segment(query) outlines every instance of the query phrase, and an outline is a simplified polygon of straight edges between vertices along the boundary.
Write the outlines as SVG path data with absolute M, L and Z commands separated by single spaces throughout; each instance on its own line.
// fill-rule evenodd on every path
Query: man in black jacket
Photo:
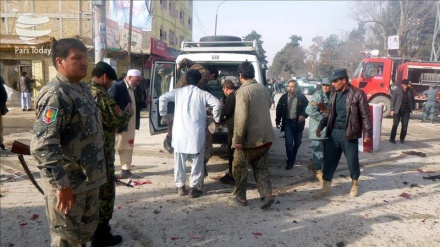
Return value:
M 296 159 L 297 152 L 302 142 L 302 134 L 305 124 L 305 120 L 308 116 L 305 112 L 308 102 L 307 98 L 298 90 L 296 90 L 297 84 L 295 80 L 291 79 L 288 83 L 287 93 L 283 94 L 279 100 L 276 109 L 276 127 L 279 128 L 281 123 L 281 131 L 285 131 L 285 145 L 287 157 L 286 165 L 285 169 L 288 170 L 292 169 Z
M 222 108 L 221 117 L 221 121 L 225 121 L 228 131 L 228 156 L 229 160 L 228 167 L 229 168 L 228 173 L 223 177 L 219 180 L 224 183 L 234 183 L 235 185 L 235 180 L 232 174 L 232 164 L 233 160 L 234 148 L 232 148 L 232 141 L 234 129 L 234 124 L 235 102 L 235 92 L 236 88 L 231 80 L 228 79 L 223 82 L 222 87 L 223 92 L 226 97 L 225 103 Z
M 399 122 L 401 122 L 402 126 L 400 134 L 400 141 L 403 145 L 407 132 L 408 124 L 411 112 L 415 109 L 414 91 L 409 89 L 409 81 L 405 79 L 401 81 L 401 86 L 392 87 L 391 96 L 391 103 L 390 108 L 391 112 L 390 113 L 393 118 L 393 125 L 391 130 L 389 142 L 396 144 L 395 138 Z
M 120 158 L 121 168 L 121 178 L 132 178 L 136 177 L 131 172 L 132 162 L 132 158 L 135 136 L 135 130 L 138 130 L 140 126 L 140 110 L 137 104 L 136 105 L 137 100 L 135 91 L 141 80 L 141 75 L 140 70 L 132 69 L 127 72 L 126 78 L 122 81 L 114 83 L 108 91 L 110 98 L 114 99 L 119 107 L 119 108 L 124 109 L 130 103 L 136 114 L 130 118 L 128 124 L 118 129 L 116 135 L 116 143 L 115 148 L 118 152 Z
M 363 142 L 370 142 L 373 134 L 368 102 L 365 93 L 361 90 L 353 86 L 349 82 L 346 69 L 338 69 L 333 72 L 330 80 L 334 89 L 331 94 L 328 113 L 321 121 L 316 134 L 319 138 L 322 129 L 326 126 L 326 134 L 328 138 L 325 143 L 324 152 L 323 177 L 323 188 L 313 194 L 314 197 L 322 197 L 330 194 L 330 188 L 332 179 L 338 165 L 342 152 L 345 155 L 352 180 L 352 185 L 350 193 L 350 197 L 357 197 L 359 187 L 358 180 L 360 173 L 358 151 L 358 140 L 364 133 Z

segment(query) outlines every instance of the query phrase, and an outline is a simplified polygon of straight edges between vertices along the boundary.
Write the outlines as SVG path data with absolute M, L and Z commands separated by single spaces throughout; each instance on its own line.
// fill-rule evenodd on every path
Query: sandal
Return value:
M 238 198 L 239 197 L 233 196 L 235 197 L 231 197 L 229 200 L 235 205 L 240 206 L 247 206 L 248 204 L 247 200 L 245 200 L 243 201 Z

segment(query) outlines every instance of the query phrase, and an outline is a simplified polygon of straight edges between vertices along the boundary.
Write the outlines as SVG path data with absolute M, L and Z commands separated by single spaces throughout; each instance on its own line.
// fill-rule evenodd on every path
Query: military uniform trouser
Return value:
M 321 170 L 324 158 L 324 140 L 311 140 L 311 145 L 313 153 L 312 154 L 312 158 L 313 166 L 315 170 Z
M 432 122 L 434 118 L 435 105 L 435 103 L 433 100 L 432 102 L 428 101 L 427 101 L 424 106 L 424 110 L 422 119 L 425 121 L 428 116 Z
M 115 197 L 116 191 L 115 187 L 115 183 L 116 182 L 111 179 L 115 177 L 115 173 L 114 164 L 108 164 L 107 169 L 108 176 L 107 181 L 107 182 L 99 187 L 99 222 L 102 223 L 106 223 L 110 221 L 112 217 L 114 209 Z
M 268 169 L 268 165 L 269 151 L 270 147 L 263 147 L 265 148 L 251 149 L 243 149 L 241 150 L 235 149 L 234 153 L 233 166 L 233 176 L 236 182 L 236 187 L 235 192 L 236 196 L 242 200 L 246 200 L 246 194 L 248 175 L 248 165 L 250 165 L 253 171 L 257 187 L 261 198 L 264 197 L 268 197 L 272 196 L 272 190 L 270 178 L 270 174 Z
M 56 190 L 45 191 L 46 211 L 49 223 L 51 240 L 51 246 L 53 247 L 57 246 L 62 247 L 79 247 L 88 242 L 94 233 L 99 221 L 99 188 L 94 189 L 79 193 L 73 195 L 73 205 L 69 212 L 66 214 L 57 210 L 56 207 L 57 199 L 56 194 Z
M 326 140 L 324 150 L 323 177 L 324 180 L 328 181 L 332 181 L 333 176 L 338 166 L 342 152 L 345 155 L 347 163 L 351 178 L 355 180 L 359 179 L 360 173 L 359 161 L 358 152 L 358 139 L 345 140 L 345 129 L 333 129 L 332 133 L 328 140 Z
M 3 132 L 3 124 L 2 115 L 0 112 L 0 144 L 4 144 L 3 141 L 4 143 Z

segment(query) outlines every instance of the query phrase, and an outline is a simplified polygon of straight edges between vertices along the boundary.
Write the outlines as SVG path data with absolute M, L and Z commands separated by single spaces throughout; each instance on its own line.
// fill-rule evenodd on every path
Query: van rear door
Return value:
M 153 135 L 161 133 L 165 133 L 167 130 L 167 124 L 161 124 L 161 118 L 162 118 L 159 114 L 159 97 L 163 94 L 172 90 L 173 90 L 176 84 L 176 75 L 177 67 L 176 62 L 170 61 L 154 61 L 151 68 L 150 89 L 149 95 L 151 100 L 149 114 L 149 124 L 150 134 Z M 174 113 L 174 103 L 170 103 L 168 106 L 168 113 Z

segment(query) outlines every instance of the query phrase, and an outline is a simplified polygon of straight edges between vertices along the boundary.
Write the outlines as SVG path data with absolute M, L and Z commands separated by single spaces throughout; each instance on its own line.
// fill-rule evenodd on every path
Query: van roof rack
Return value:
M 259 53 L 257 43 L 254 39 L 254 41 L 211 41 L 201 42 L 183 41 L 181 44 L 181 49 L 182 53 L 207 52 L 215 52 L 238 53 L 243 53 L 254 54 L 258 55 Z

